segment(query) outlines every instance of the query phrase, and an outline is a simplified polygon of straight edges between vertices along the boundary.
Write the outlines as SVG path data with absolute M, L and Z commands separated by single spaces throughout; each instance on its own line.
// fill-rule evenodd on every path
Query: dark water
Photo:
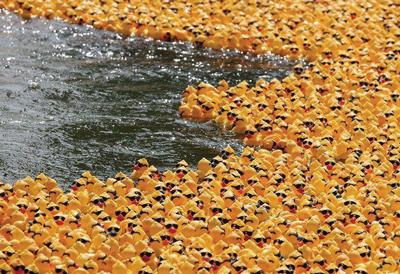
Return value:
M 177 110 L 181 99 L 180 94 L 187 85 L 205 81 L 214 84 L 224 78 L 231 84 L 239 83 L 242 78 L 255 82 L 260 76 L 266 79 L 281 78 L 287 74 L 293 64 L 284 59 L 272 56 L 253 57 L 231 52 L 219 52 L 198 48 L 186 43 L 167 43 L 135 38 L 124 40 L 115 34 L 97 30 L 84 26 L 74 26 L 56 21 L 33 20 L 26 23 L 13 15 L 0 10 L 0 180 L 10 182 L 43 171 L 65 185 L 77 178 L 85 170 L 91 170 L 101 178 L 114 175 L 118 171 L 130 172 L 131 165 L 138 158 L 145 157 L 160 169 L 173 167 L 179 160 L 184 159 L 194 166 L 201 157 L 214 157 L 228 144 L 241 150 L 241 142 L 231 134 L 223 133 L 212 123 L 200 123 L 180 119 Z

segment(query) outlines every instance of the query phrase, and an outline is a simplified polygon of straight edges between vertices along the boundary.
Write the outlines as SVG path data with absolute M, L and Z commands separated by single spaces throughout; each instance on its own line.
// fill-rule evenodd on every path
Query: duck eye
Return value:
M 129 223 L 128 226 L 130 228 L 135 227 L 138 225 L 134 223 Z
M 265 238 L 257 238 L 255 240 L 257 243 L 264 242 L 265 244 L 266 240 Z
M 237 266 L 233 268 L 238 272 L 240 272 L 246 269 L 246 267 L 244 266 Z
M 80 241 L 80 242 L 84 244 L 89 243 L 87 242 L 91 242 L 90 241 L 83 238 L 82 238 L 78 240 Z
M 60 220 L 64 221 L 65 219 L 65 217 L 63 216 L 55 216 L 54 219 L 56 220 Z
M 213 208 L 212 211 L 214 213 L 222 213 L 223 210 L 220 208 Z
M 162 235 L 160 236 L 161 240 L 169 240 L 167 241 L 171 240 L 171 237 L 169 235 Z
M 168 229 L 173 228 L 177 229 L 178 227 L 178 225 L 176 224 L 167 224 L 166 227 Z
M 243 185 L 237 185 L 232 187 L 235 188 L 233 189 L 239 190 L 243 188 Z
M 217 219 L 223 224 L 224 224 L 228 223 L 228 219 L 222 218 Z M 400 214 L 400 213 L 399 212 L 399 214 Z
M 16 271 L 21 271 L 25 270 L 25 266 L 21 265 L 17 265 L 12 268 Z
M 221 262 L 214 260 L 210 260 L 210 264 L 218 266 L 222 265 L 221 264 Z
M 150 252 L 143 251 L 145 252 L 141 252 L 140 255 L 142 257 L 146 256 L 149 257 L 153 254 Z
M 165 220 L 165 219 L 161 217 L 159 218 L 155 218 L 154 220 L 159 223 L 163 223 Z

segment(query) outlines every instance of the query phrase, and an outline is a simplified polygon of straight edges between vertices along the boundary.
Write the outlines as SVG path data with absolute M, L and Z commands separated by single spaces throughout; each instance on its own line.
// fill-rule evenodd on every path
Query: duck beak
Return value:
M 216 272 L 217 272 L 219 268 L 216 264 L 212 264 L 212 270 Z
M 177 173 L 178 178 L 181 179 L 184 177 L 184 173 L 182 172 L 178 172 L 180 173 Z
M 58 219 L 55 223 L 60 226 L 61 226 L 65 223 L 63 221 L 59 220 Z
M 371 174 L 372 173 L 372 169 L 367 169 L 365 172 L 365 174 Z
M 141 257 L 144 262 L 148 262 L 151 258 L 150 256 L 144 255 Z

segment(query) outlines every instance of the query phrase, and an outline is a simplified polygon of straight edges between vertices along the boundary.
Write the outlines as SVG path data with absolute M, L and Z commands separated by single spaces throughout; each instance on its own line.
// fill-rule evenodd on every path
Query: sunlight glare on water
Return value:
M 171 168 L 183 158 L 193 166 L 203 157 L 211 158 L 218 154 L 228 144 L 238 150 L 242 148 L 241 141 L 231 134 L 222 132 L 212 123 L 199 123 L 181 119 L 177 111 L 181 98 L 180 93 L 190 84 L 197 85 L 201 80 L 215 85 L 223 78 L 233 85 L 245 79 L 253 83 L 260 77 L 267 79 L 282 78 L 288 74 L 294 64 L 282 58 L 268 55 L 255 57 L 234 52 L 222 52 L 199 48 L 187 43 L 169 43 L 140 38 L 123 39 L 114 33 L 96 30 L 86 26 L 76 26 L 57 21 L 50 21 L 35 19 L 27 22 L 4 11 L 0 11 L 0 180 L 11 182 L 29 175 L 35 176 L 38 172 L 43 172 L 67 185 L 80 176 L 83 171 L 90 170 L 100 178 L 112 176 L 119 171 L 130 172 L 132 163 L 140 157 L 145 157 L 160 169 Z

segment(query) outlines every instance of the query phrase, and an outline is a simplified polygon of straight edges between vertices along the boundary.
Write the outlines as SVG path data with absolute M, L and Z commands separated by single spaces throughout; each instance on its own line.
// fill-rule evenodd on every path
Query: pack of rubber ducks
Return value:
M 55 181 L 42 174 L 0 186 L 0 269 L 1 273 L 190 273 L 400 273 L 400 2 L 393 0 L 326 1 L 322 0 L 242 1 L 194 1 L 50 0 L 3 0 L 0 6 L 16 13 L 25 18 L 40 17 L 63 20 L 77 24 L 89 24 L 97 28 L 118 32 L 125 36 L 135 35 L 168 41 L 181 40 L 216 49 L 233 49 L 260 54 L 270 52 L 309 62 L 295 66 L 293 73 L 283 80 L 259 81 L 252 87 L 244 81 L 232 87 L 223 79 L 215 86 L 205 83 L 185 89 L 179 112 L 184 118 L 202 121 L 212 120 L 224 130 L 230 130 L 242 136 L 247 147 L 240 153 L 229 147 L 211 160 L 201 159 L 196 169 L 191 169 L 185 161 L 178 163 L 175 170 L 159 171 L 144 159 L 136 161 L 131 175 L 119 174 L 102 182 L 87 171 L 72 185 L 70 191 L 62 191 Z

